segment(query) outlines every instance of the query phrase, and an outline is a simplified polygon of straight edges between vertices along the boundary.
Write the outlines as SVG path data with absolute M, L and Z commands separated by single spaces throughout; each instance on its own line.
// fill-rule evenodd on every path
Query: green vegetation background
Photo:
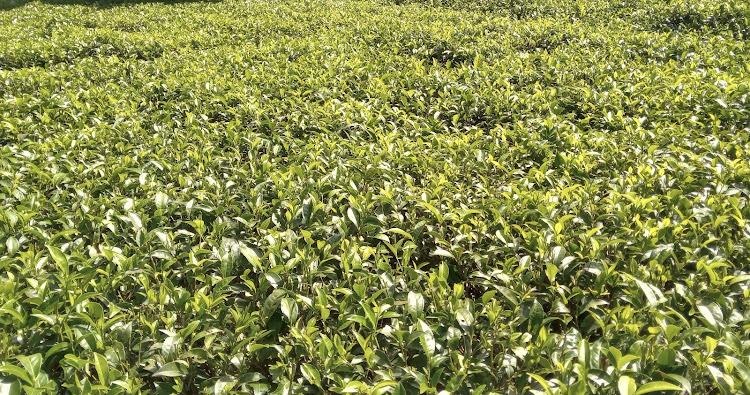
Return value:
M 750 380 L 750 191 L 748 3 L 744 1 L 638 0 L 379 1 L 323 0 L 131 1 L 9 0 L 0 9 L 0 394 L 31 393 L 396 393 L 621 393 L 748 393 Z

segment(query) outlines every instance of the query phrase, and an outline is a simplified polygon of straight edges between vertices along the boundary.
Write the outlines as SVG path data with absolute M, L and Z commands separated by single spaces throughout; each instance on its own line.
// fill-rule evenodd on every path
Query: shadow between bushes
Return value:
M 55 5 L 79 5 L 90 6 L 100 8 L 107 8 L 143 4 L 161 4 L 166 5 L 190 3 L 217 3 L 224 0 L 41 0 L 41 3 Z M 10 10 L 34 2 L 34 0 L 0 0 L 0 10 Z

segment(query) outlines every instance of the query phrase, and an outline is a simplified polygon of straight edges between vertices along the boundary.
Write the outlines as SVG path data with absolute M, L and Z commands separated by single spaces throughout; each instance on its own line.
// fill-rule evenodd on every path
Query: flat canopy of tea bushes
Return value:
M 745 0 L 406 0 L 280 0 L 164 1 L 0 0 L 0 395 L 31 394 L 241 393 L 462 394 L 733 394 L 750 392 L 750 7 Z

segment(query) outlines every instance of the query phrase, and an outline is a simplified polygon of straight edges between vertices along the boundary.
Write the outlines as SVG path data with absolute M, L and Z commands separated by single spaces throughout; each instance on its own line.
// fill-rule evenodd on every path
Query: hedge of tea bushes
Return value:
M 750 11 L 744 2 L 567 1 L 458 2 L 285 0 L 193 2 L 45 0 L 13 3 L 0 11 L 0 383 L 0 393 L 468 393 L 622 394 L 739 393 L 750 391 L 750 283 L 749 128 L 750 54 L 746 42 Z

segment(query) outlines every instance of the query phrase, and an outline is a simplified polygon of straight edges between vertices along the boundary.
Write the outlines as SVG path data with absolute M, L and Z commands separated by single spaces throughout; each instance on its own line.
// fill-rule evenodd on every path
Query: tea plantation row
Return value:
M 565 0 L 415 1 L 293 0 L 157 1 L 9 0 L 0 11 L 0 394 L 266 393 L 535 394 L 747 393 L 750 389 L 750 46 L 750 6 L 745 1 Z

